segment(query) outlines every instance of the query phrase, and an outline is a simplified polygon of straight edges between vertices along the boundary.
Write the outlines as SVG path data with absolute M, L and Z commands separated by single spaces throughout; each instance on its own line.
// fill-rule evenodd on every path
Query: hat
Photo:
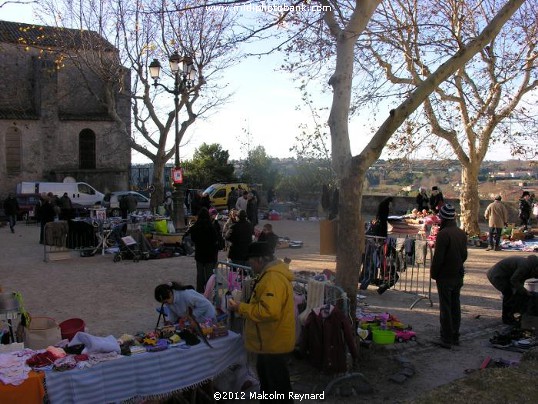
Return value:
M 433 191 L 439 190 L 438 187 L 439 186 L 433 186 L 432 188 L 432 192 Z
M 530 196 L 530 195 L 529 191 L 523 191 L 522 196 L 522 197 L 529 196 Z
M 267 242 L 254 242 L 249 245 L 248 252 L 248 256 L 249 258 L 253 257 L 257 257 L 272 256 L 273 254 L 272 250 Z
M 212 215 L 217 215 L 218 213 L 217 209 L 216 209 L 213 207 L 209 209 L 209 213 L 212 217 Z
M 247 214 L 245 210 L 241 209 L 240 211 L 239 209 L 239 213 L 238 215 L 240 219 L 245 219 L 247 218 Z
M 173 195 L 172 194 L 170 191 L 167 191 L 165 195 L 167 196 L 165 197 L 169 197 Z
M 446 204 L 441 207 L 439 214 L 440 219 L 448 220 L 454 220 L 455 218 L 455 211 L 454 207 L 450 204 Z
M 495 200 L 499 201 L 503 200 L 502 199 L 501 195 L 497 195 L 495 198 Z

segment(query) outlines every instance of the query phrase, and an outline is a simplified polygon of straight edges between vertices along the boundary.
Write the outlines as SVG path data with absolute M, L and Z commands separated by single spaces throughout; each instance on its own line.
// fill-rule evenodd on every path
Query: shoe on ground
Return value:
M 496 246 L 495 249 L 495 251 L 502 251 L 502 248 L 500 246 Z
M 494 249 L 493 248 L 492 246 L 488 246 L 486 249 L 486 251 L 490 251 Z
M 437 340 L 433 340 L 432 343 L 437 346 L 446 349 L 450 349 L 452 348 L 452 344 L 442 339 L 435 339 Z

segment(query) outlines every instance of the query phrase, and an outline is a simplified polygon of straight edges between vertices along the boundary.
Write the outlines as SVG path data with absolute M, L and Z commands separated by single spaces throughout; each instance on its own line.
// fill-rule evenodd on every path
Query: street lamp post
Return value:
M 195 71 L 192 58 L 187 56 L 181 57 L 176 50 L 169 58 L 170 69 L 174 76 L 174 87 L 170 89 L 159 82 L 161 66 L 160 62 L 155 58 L 149 66 L 150 75 L 154 80 L 153 86 L 157 87 L 159 86 L 169 93 L 174 95 L 175 117 L 174 115 L 175 123 L 175 170 L 180 170 L 179 145 L 180 141 L 179 134 L 179 123 L 178 119 L 179 107 L 179 96 L 187 92 L 194 84 Z M 174 177 L 173 210 L 174 217 L 173 217 L 175 229 L 179 229 L 185 226 L 184 220 L 182 180 L 178 182 Z

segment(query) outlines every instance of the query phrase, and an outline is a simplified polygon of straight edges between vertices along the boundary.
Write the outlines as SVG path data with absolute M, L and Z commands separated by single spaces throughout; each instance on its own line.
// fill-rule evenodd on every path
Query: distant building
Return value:
M 126 95 L 130 89 L 129 71 L 119 66 L 118 50 L 95 32 L 0 21 L 0 133 L 0 197 L 15 190 L 15 184 L 21 181 L 61 181 L 68 176 L 87 182 L 102 192 L 123 189 L 127 189 L 131 156 L 129 141 L 130 127 L 130 98 Z M 98 54 L 111 60 L 106 66 L 112 71 L 115 66 L 123 81 L 120 87 L 126 91 L 115 90 L 110 93 L 115 97 L 116 109 L 126 127 L 122 129 L 111 117 L 106 106 L 97 99 L 106 99 L 105 84 L 83 64 L 77 66 L 65 55 L 76 50 L 80 60 L 87 55 Z M 86 74 L 81 73 L 82 66 Z

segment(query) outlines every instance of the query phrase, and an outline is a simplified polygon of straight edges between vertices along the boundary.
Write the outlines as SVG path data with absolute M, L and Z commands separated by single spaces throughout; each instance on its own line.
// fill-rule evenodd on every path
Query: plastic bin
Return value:
M 395 342 L 395 336 L 396 336 L 395 332 L 388 330 L 381 330 L 377 329 L 379 330 L 373 330 L 372 332 L 372 336 L 373 342 L 379 345 L 387 345 L 394 344 Z
M 79 331 L 83 332 L 85 329 L 85 323 L 82 319 L 78 318 L 73 318 L 64 321 L 59 324 L 61 332 L 62 339 L 68 339 L 70 342 L 75 335 Z

